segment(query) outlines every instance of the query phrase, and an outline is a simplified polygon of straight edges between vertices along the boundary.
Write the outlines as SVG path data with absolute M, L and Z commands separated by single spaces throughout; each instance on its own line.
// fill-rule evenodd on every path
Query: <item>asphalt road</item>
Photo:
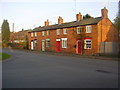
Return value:
M 2 63 L 2 87 L 5 88 L 117 88 L 118 86 L 118 63 L 117 61 L 109 60 L 104 60 L 85 58 L 75 57 L 65 56 L 53 55 L 47 54 L 37 53 L 22 51 L 6 49 L 3 49 L 3 52 L 9 53 L 13 57 L 7 60 Z

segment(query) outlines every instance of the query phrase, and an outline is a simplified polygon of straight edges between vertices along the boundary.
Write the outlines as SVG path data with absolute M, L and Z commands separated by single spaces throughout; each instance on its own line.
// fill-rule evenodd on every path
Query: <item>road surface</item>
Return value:
M 3 49 L 3 52 L 5 52 L 13 56 L 11 58 L 7 60 L 2 63 L 2 68 L 3 72 L 2 83 L 3 88 L 117 88 L 118 86 L 118 62 L 113 60 L 104 60 L 85 58 L 76 57 L 66 56 L 52 55 L 48 54 L 36 53 L 25 51 L 14 50 L 8 49 Z

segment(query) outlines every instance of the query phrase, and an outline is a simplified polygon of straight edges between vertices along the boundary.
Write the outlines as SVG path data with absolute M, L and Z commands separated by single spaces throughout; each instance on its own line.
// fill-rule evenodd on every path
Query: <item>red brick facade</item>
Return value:
M 31 30 L 22 30 L 24 31 L 15 32 L 11 32 L 10 35 L 10 40 L 8 40 L 12 43 L 15 42 L 13 43 L 18 43 L 27 41 L 28 39 L 28 32 Z
M 101 10 L 102 12 L 102 17 L 95 18 L 83 20 L 81 19 L 82 17 L 81 13 L 77 14 L 76 17 L 77 20 L 74 22 L 67 23 L 63 23 L 63 21 L 62 17 L 59 17 L 57 25 L 49 25 L 49 21 L 47 20 L 44 27 L 39 27 L 28 33 L 29 48 L 30 50 L 47 51 L 61 52 L 78 54 L 82 54 L 87 55 L 99 53 L 100 42 L 118 42 L 118 36 L 117 38 L 118 33 L 116 29 L 112 23 L 107 17 L 108 10 L 105 8 Z

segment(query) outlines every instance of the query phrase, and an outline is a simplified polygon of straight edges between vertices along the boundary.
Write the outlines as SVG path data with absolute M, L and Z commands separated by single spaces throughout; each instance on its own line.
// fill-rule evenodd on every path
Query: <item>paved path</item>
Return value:
M 117 88 L 118 86 L 118 63 L 117 61 L 107 60 L 91 59 L 74 57 L 64 56 L 50 55 L 35 53 L 22 51 L 5 49 L 2 51 L 12 55 L 12 58 L 2 63 L 3 71 L 3 88 Z

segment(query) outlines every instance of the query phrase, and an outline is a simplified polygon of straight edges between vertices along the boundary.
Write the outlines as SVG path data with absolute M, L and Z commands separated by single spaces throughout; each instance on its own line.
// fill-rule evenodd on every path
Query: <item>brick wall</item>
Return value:
M 118 31 L 112 23 L 108 18 L 102 20 L 98 23 L 97 27 L 98 25 L 98 51 L 99 53 L 99 48 L 100 42 L 118 42 Z
M 60 42 L 61 46 L 60 48 L 60 52 L 75 53 L 76 53 L 76 49 L 75 47 L 77 39 L 81 40 L 82 48 L 82 53 L 84 53 L 86 55 L 94 54 L 95 53 L 99 53 L 99 48 L 100 42 L 117 42 L 118 40 L 117 35 L 117 31 L 114 26 L 110 21 L 111 20 L 104 18 L 106 19 L 101 20 L 98 24 L 92 25 L 91 24 L 92 28 L 92 32 L 90 33 L 86 33 L 86 26 L 80 26 L 83 28 L 83 32 L 82 33 L 78 35 L 77 32 L 77 27 L 74 27 L 66 28 L 67 30 L 67 34 L 63 34 L 63 29 L 60 29 L 60 35 L 56 35 L 56 30 L 50 30 L 50 35 L 47 35 L 47 31 L 44 31 L 45 36 L 42 36 L 42 32 L 41 31 L 37 32 L 37 36 L 35 37 L 31 37 L 31 33 L 29 33 L 29 49 L 31 46 L 31 41 L 36 39 L 37 41 L 37 46 L 34 47 L 34 50 L 38 50 L 41 51 L 42 49 L 42 40 L 45 40 L 45 51 L 52 51 L 56 52 L 56 39 L 60 39 L 61 40 Z M 92 42 L 92 49 L 84 49 L 84 38 L 91 38 Z M 62 48 L 62 42 L 61 38 L 67 38 L 67 48 Z M 50 47 L 46 47 L 46 39 L 50 39 Z

